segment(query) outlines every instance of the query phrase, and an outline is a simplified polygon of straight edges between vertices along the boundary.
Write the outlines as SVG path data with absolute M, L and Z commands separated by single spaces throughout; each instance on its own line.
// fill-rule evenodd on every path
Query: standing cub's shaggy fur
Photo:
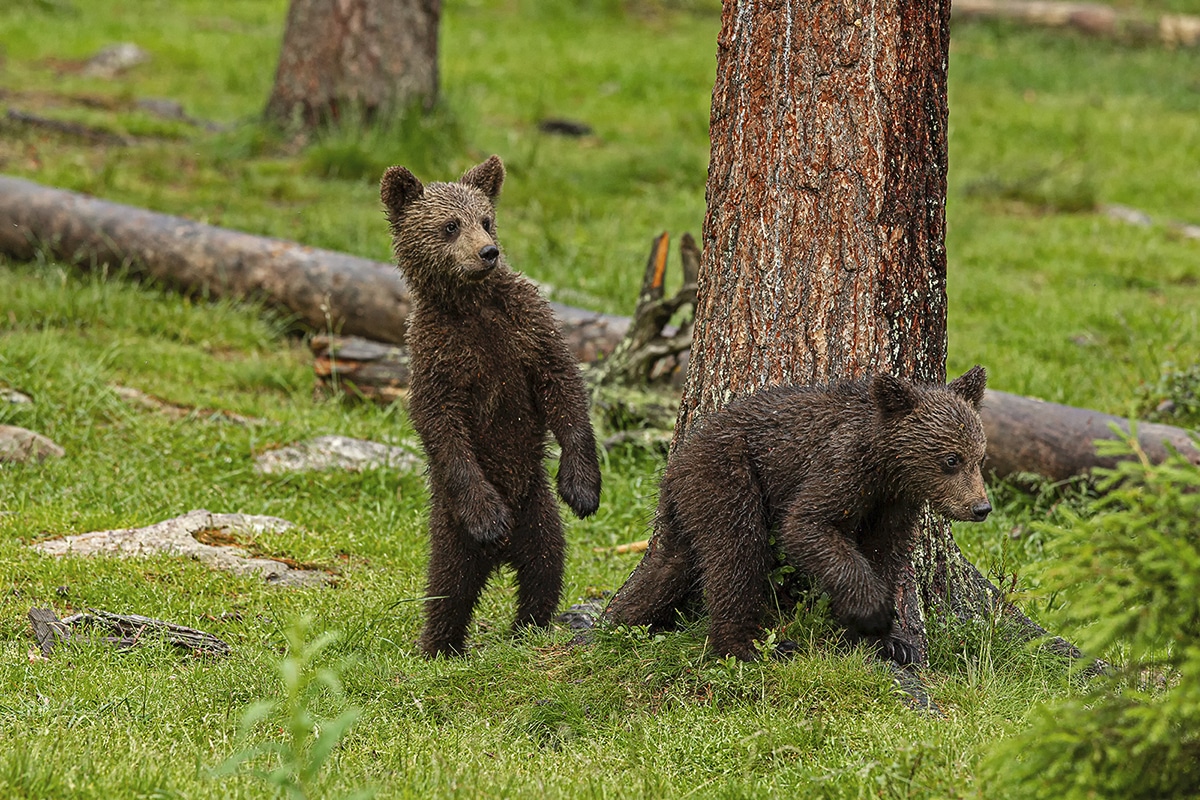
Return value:
M 472 611 L 490 574 L 503 563 L 514 567 L 518 584 L 518 606 L 514 627 L 549 625 L 561 595 L 565 541 L 544 464 L 547 431 L 552 431 L 562 449 L 558 479 L 558 492 L 576 514 L 585 518 L 599 507 L 600 479 L 596 446 L 588 415 L 588 397 L 576 361 L 558 331 L 553 314 L 534 286 L 509 268 L 497 244 L 494 207 L 505 175 L 500 159 L 494 156 L 465 173 L 457 183 L 422 183 L 403 167 L 389 167 L 382 179 L 381 194 L 393 236 L 394 252 L 414 298 L 407 336 L 411 360 L 409 414 L 422 441 L 429 462 L 431 554 L 425 624 L 419 645 L 427 656 L 461 653 Z
M 769 576 L 776 563 L 773 534 L 790 565 L 813 578 L 832 600 L 832 613 L 846 628 L 850 641 L 866 641 L 891 660 L 906 664 L 914 658 L 911 645 L 891 635 L 897 574 L 923 504 L 954 520 L 981 521 L 991 512 L 980 469 L 985 453 L 985 436 L 977 411 L 984 394 L 987 373 L 978 365 L 946 386 L 921 386 L 887 375 L 820 388 L 776 387 L 738 401 L 703 420 L 673 454 L 660 484 L 656 534 L 642 562 L 610 604 L 605 614 L 617 623 L 668 627 L 700 591 L 710 616 L 710 640 L 715 652 L 752 660 L 769 594 Z

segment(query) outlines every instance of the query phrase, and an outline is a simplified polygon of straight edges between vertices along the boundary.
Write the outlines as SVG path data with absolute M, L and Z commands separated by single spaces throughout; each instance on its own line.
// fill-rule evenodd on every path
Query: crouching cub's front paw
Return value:
M 559 494 L 578 518 L 588 517 L 598 509 L 601 486 L 601 478 L 597 460 L 594 451 L 589 459 L 587 454 L 568 457 L 565 453 L 560 463 L 557 482 Z
M 890 661 L 900 666 L 905 666 L 915 663 L 918 658 L 918 652 L 915 646 L 903 639 L 890 635 L 879 636 L 864 634 L 852 630 L 844 632 L 843 639 L 850 646 L 862 643 L 881 660 Z
M 464 498 L 459 510 L 459 518 L 469 536 L 480 543 L 491 543 L 499 541 L 508 536 L 512 527 L 511 513 L 494 487 L 489 483 L 485 483 L 483 489 L 471 493 L 469 497 Z

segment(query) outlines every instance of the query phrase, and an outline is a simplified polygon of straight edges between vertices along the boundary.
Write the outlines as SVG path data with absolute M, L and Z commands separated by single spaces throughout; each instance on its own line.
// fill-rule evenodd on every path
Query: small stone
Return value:
M 59 458 L 65 455 L 64 449 L 46 437 L 23 428 L 7 425 L 0 425 L 0 463 L 18 463 L 33 462 L 40 463 L 49 458 Z
M 151 56 L 144 50 L 135 44 L 126 42 L 112 45 L 101 50 L 88 60 L 82 72 L 86 76 L 112 78 L 133 67 L 149 61 Z
M 409 449 L 343 436 L 327 435 L 262 453 L 256 457 L 255 471 L 266 474 L 335 469 L 358 471 L 378 467 L 386 467 L 407 471 L 418 468 L 423 462 L 421 458 Z
M 0 388 L 0 401 L 3 401 L 14 404 L 32 404 L 32 398 L 22 392 L 9 388 Z
M 110 555 L 126 557 L 163 553 L 194 559 L 213 567 L 237 573 L 257 573 L 270 585 L 315 586 L 331 583 L 332 577 L 329 573 L 314 569 L 294 568 L 280 559 L 253 556 L 244 549 L 233 544 L 211 544 L 206 542 L 237 541 L 238 534 L 252 536 L 266 531 L 276 532 L 291 529 L 292 523 L 276 517 L 238 514 L 220 514 L 201 509 L 143 528 L 91 532 L 38 542 L 32 548 L 52 556 L 74 555 L 79 556 Z

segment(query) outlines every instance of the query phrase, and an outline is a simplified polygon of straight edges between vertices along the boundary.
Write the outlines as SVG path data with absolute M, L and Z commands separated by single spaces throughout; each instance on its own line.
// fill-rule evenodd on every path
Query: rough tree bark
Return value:
M 702 415 L 763 387 L 785 383 L 817 383 L 884 371 L 921 381 L 944 382 L 946 354 L 945 234 L 947 87 L 950 0 L 921 3 L 874 1 L 727 0 L 724 6 L 710 124 L 711 152 L 694 339 L 675 435 L 677 442 Z M 985 612 L 995 592 L 958 550 L 944 521 L 926 518 L 897 596 L 900 634 L 918 645 L 920 662 L 926 659 L 925 612 L 947 605 L 962 613 Z
M 284 124 L 298 121 L 309 127 L 340 118 L 348 112 L 361 113 L 368 118 L 418 102 L 429 109 L 437 98 L 438 84 L 437 51 L 441 0 L 291 0 L 273 89 L 266 108 L 267 118 Z

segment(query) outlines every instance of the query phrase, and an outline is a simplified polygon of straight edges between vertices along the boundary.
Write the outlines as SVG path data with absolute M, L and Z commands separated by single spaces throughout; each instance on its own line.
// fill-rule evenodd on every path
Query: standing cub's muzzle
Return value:
M 478 250 L 478 255 L 480 259 L 489 270 L 496 266 L 500 252 L 498 248 L 494 245 L 488 245 Z

